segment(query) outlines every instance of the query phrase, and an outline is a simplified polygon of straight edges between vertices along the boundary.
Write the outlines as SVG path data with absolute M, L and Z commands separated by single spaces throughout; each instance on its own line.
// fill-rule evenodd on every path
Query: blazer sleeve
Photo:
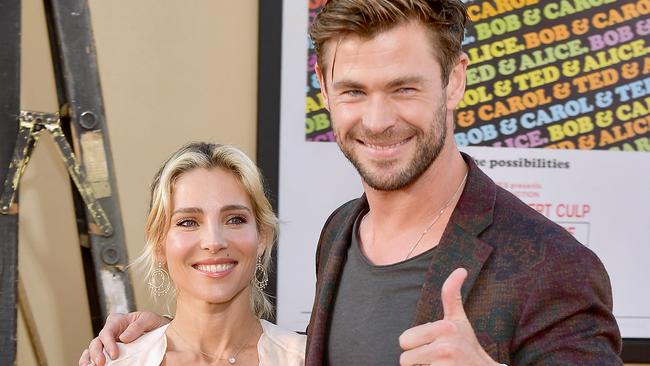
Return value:
M 341 211 L 345 206 L 345 204 L 336 209 L 328 218 L 322 228 L 317 246 L 315 260 L 315 266 L 317 279 L 319 275 L 320 263 L 326 263 L 329 252 L 331 245 L 331 240 L 325 240 L 327 233 L 331 232 L 330 224 L 333 220 Z
M 534 286 L 534 290 L 529 292 L 529 297 L 523 304 L 522 313 L 511 348 L 514 352 L 512 365 L 623 365 L 619 355 L 621 348 L 621 339 L 617 324 L 612 312 L 612 300 L 610 280 L 601 261 L 588 248 L 572 246 L 570 251 L 558 251 L 548 254 L 547 259 L 536 268 Z

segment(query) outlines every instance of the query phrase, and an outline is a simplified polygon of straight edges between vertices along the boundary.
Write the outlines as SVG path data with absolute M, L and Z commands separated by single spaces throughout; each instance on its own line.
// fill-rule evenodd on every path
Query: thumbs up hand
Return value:
M 406 330 L 399 338 L 400 347 L 405 351 L 401 354 L 400 361 L 401 366 L 422 364 L 431 365 L 461 365 L 465 366 L 484 365 L 499 365 L 483 350 L 465 313 L 462 302 L 461 287 L 468 274 L 466 270 L 461 267 L 452 272 L 443 285 L 441 293 L 444 316 L 442 320 L 424 324 Z

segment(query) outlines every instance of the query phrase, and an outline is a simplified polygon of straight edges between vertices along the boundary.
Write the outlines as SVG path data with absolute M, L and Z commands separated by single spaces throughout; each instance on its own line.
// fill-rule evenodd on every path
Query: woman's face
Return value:
M 248 302 L 250 281 L 254 273 L 257 257 L 262 254 L 264 247 L 260 242 L 260 238 L 249 196 L 233 174 L 226 170 L 219 168 L 208 169 L 197 168 L 181 175 L 177 180 L 172 195 L 172 213 L 170 227 L 165 240 L 165 255 L 171 278 L 176 284 L 179 299 L 188 296 L 211 303 L 227 303 L 242 295 Z

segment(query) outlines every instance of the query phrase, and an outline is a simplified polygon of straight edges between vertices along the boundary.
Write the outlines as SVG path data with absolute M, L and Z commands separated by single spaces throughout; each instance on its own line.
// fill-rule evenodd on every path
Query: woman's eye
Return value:
M 180 227 L 184 227 L 188 228 L 190 227 L 194 227 L 198 226 L 198 222 L 197 224 L 196 220 L 190 219 L 184 219 L 179 221 L 178 221 L 176 225 Z
M 247 221 L 245 217 L 239 216 L 235 216 L 233 217 L 232 217 L 227 220 L 227 224 L 238 225 L 245 224 Z

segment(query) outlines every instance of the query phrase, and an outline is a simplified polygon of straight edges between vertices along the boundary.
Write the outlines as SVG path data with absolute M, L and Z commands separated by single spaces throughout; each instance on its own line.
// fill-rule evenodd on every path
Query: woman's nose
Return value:
M 201 237 L 201 249 L 207 250 L 213 253 L 215 253 L 221 249 L 228 247 L 227 242 L 224 237 L 223 233 L 219 225 L 213 224 L 204 225 L 204 231 Z

